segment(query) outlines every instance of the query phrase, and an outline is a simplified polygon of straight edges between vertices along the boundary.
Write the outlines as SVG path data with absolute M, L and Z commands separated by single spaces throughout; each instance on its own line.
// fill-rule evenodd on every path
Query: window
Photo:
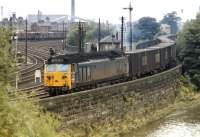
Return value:
M 155 56 L 155 61 L 156 63 L 160 63 L 160 53 L 157 53 Z
M 51 65 L 47 65 L 47 71 L 50 72 L 67 72 L 68 68 L 68 65 L 64 64 L 49 64 Z
M 58 64 L 60 65 L 56 65 L 58 66 L 56 67 L 58 72 L 66 72 L 68 69 L 68 65 L 62 64 Z
M 146 56 L 142 56 L 142 66 L 148 65 L 147 64 L 147 56 L 145 55 Z
M 47 65 L 47 70 L 48 72 L 52 72 L 56 71 L 56 65 L 54 64 L 50 64 L 52 65 Z

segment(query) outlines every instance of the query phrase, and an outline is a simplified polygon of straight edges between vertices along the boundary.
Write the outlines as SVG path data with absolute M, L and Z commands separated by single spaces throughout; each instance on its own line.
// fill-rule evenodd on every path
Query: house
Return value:
M 113 35 L 111 36 L 107 36 L 100 41 L 99 51 L 103 51 L 114 50 L 120 50 L 120 40 L 117 40 L 119 39 L 115 36 Z

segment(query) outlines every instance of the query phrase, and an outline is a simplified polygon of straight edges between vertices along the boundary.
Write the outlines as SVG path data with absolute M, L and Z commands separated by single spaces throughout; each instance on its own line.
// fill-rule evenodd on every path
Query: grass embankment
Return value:
M 194 107 L 194 104 L 199 105 L 200 103 L 200 95 L 195 92 L 191 86 L 184 77 L 179 80 L 177 88 L 176 93 L 177 98 L 176 98 L 175 102 L 167 107 L 160 110 L 150 111 L 152 112 L 147 112 L 145 115 L 135 116 L 127 111 L 127 113 L 120 119 L 116 119 L 114 118 L 107 121 L 95 123 L 85 123 L 77 125 L 74 125 L 73 127 L 66 129 L 67 137 L 122 137 L 128 135 L 134 131 L 152 122 L 160 119 L 166 116 L 174 111 L 178 109 L 184 109 L 190 107 Z
M 9 96 L 12 91 L 16 90 L 12 88 L 9 85 L 9 81 L 13 80 L 16 68 L 16 63 L 14 57 L 13 50 L 10 39 L 11 35 L 10 31 L 4 28 L 0 28 L 0 137 L 56 137 L 63 136 L 57 132 L 60 125 L 58 121 L 54 116 L 49 113 L 46 113 L 41 110 L 32 100 L 25 99 L 25 98 L 18 95 L 13 95 L 11 99 Z
M 58 129 L 60 125 L 58 121 L 50 113 L 46 113 L 42 112 L 40 108 L 34 103 L 30 100 L 23 98 L 20 96 L 16 95 L 14 100 L 12 100 L 8 97 L 7 93 L 14 89 L 12 89 L 7 87 L 1 87 L 0 92 L 0 119 L 1 117 L 0 124 L 0 137 L 57 137 L 59 136 L 57 132 L 56 133 L 56 129 Z

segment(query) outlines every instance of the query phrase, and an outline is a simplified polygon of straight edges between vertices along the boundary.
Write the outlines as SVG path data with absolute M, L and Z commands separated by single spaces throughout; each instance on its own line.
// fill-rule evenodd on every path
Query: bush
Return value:
M 181 61 L 182 61 L 187 75 L 191 76 L 190 77 L 191 82 L 195 84 L 199 90 L 200 88 L 200 49 L 200 45 L 199 47 L 200 41 L 200 14 L 198 14 L 196 18 L 197 19 L 192 20 L 189 22 L 187 22 L 182 32 L 178 35 L 178 39 L 177 43 L 178 45 L 179 57 Z
M 45 113 L 32 101 L 28 99 L 24 99 L 27 97 L 21 97 L 23 96 L 16 95 L 14 100 L 10 100 L 10 99 L 7 94 L 8 91 L 13 90 L 10 88 L 4 87 L 0 89 L 0 115 L 1 119 L 0 124 L 0 137 L 54 137 L 58 136 L 57 132 L 56 131 L 59 127 L 60 126 L 58 121 L 53 115 L 49 113 Z
M 44 112 L 42 110 L 37 104 L 36 106 L 36 101 L 30 100 L 25 96 L 25 97 L 18 95 L 13 95 L 14 91 L 10 86 L 8 86 L 9 82 L 13 77 L 14 72 L 16 64 L 13 57 L 11 47 L 11 43 L 10 39 L 11 37 L 11 33 L 7 30 L 3 28 L 0 28 L 0 84 L 0 118 L 1 116 L 0 124 L 0 137 L 56 137 L 60 135 L 56 132 L 59 127 L 60 126 L 58 121 L 52 114 Z M 12 98 L 8 96 L 11 95 L 11 91 L 12 93 Z

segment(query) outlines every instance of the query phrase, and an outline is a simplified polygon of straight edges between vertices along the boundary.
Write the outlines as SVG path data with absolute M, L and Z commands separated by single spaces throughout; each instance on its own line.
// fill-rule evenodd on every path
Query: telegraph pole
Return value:
M 18 35 L 17 37 L 18 25 L 17 28 L 16 35 L 14 36 L 15 44 L 15 57 L 16 63 L 18 62 L 17 59 L 18 46 L 17 48 L 18 41 Z M 19 74 L 16 70 L 16 82 L 15 80 L 16 84 L 15 82 L 16 86 L 15 84 L 17 90 L 18 88 Z
M 66 35 L 65 26 L 65 22 L 63 20 L 63 38 L 64 36 L 63 41 L 63 51 L 65 49 L 66 41 Z
M 27 45 L 27 38 L 28 40 L 27 33 L 28 29 L 27 25 L 28 27 L 28 22 L 26 18 L 26 39 L 25 52 L 25 62 L 27 65 L 27 54 L 28 50 Z
M 80 21 L 79 20 L 78 27 L 78 35 L 79 49 L 79 53 L 83 52 L 82 51 L 82 26 Z
M 79 53 L 84 52 L 84 39 L 86 30 L 84 28 L 84 22 L 79 21 L 78 26 L 78 49 Z
M 123 51 L 123 40 L 124 34 L 123 36 L 124 30 L 124 17 L 122 15 L 121 20 L 121 51 Z
M 122 9 L 127 10 L 129 10 L 129 14 L 130 28 L 130 46 L 129 44 L 131 52 L 132 50 L 132 16 L 133 6 L 132 8 L 131 4 L 130 2 L 129 7 L 125 8 Z
M 74 22 L 75 20 L 75 0 L 71 0 L 71 22 Z
M 100 49 L 100 45 L 101 35 L 101 21 L 99 17 L 98 30 L 98 44 L 97 51 L 101 50 Z

